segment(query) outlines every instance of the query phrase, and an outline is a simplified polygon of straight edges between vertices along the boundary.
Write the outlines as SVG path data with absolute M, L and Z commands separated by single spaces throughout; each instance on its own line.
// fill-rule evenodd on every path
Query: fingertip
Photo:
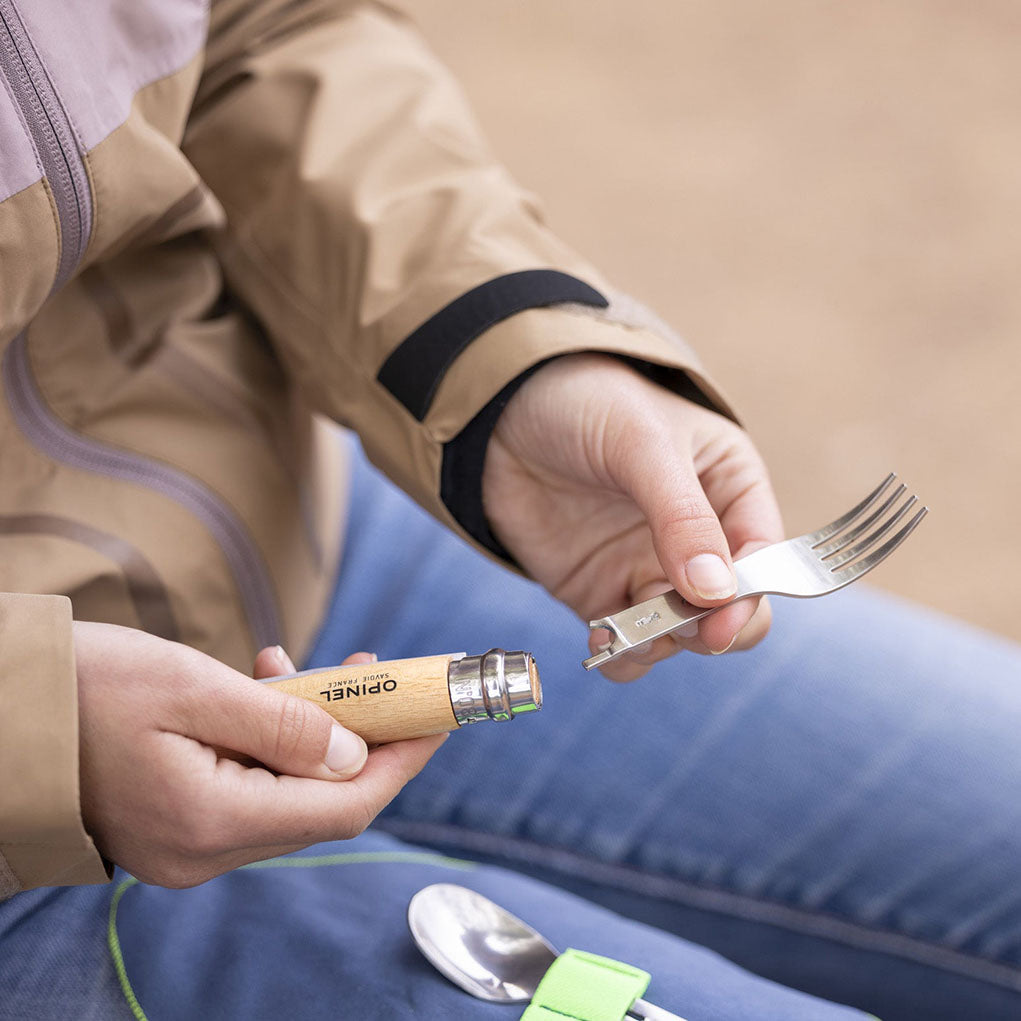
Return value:
M 643 677 L 649 670 L 649 666 L 632 660 L 625 656 L 607 666 L 600 669 L 600 673 L 609 680 L 615 683 L 630 683 Z
M 443 732 L 442 734 L 431 735 L 423 740 L 427 741 L 433 745 L 432 750 L 428 753 L 431 755 L 437 750 L 450 738 L 451 734 L 450 732 Z
M 699 638 L 709 653 L 721 654 L 732 647 L 737 637 L 752 618 L 756 608 L 754 600 L 740 600 L 719 610 L 703 619 L 699 624 Z
M 362 651 L 350 655 L 344 659 L 342 665 L 366 665 L 378 662 L 378 657 L 376 653 Z
M 601 627 L 590 630 L 588 638 L 588 645 L 591 653 L 595 654 L 607 648 L 611 644 L 612 638 L 611 633 L 608 628 Z
M 737 592 L 737 580 L 729 560 L 716 552 L 704 552 L 695 555 L 687 560 L 684 567 L 686 582 L 692 593 L 702 602 L 712 602 L 732 598 Z
M 257 654 L 253 669 L 253 678 L 257 680 L 266 679 L 296 672 L 296 668 L 285 650 L 279 645 L 264 648 Z
M 717 655 L 730 651 L 742 651 L 753 647 L 765 636 L 770 627 L 772 617 L 770 604 L 766 596 L 761 598 L 741 600 L 704 619 L 700 624 L 699 640 L 707 653 Z
M 643 666 L 650 667 L 682 651 L 683 647 L 668 634 L 634 648 L 626 654 L 626 658 Z
M 349 779 L 361 772 L 367 760 L 368 748 L 365 741 L 358 735 L 336 723 L 332 723 L 325 761 L 326 766 L 337 779 Z
M 737 640 L 739 634 L 735 634 L 723 648 L 717 649 L 710 648 L 709 651 L 711 656 L 717 656 L 722 655 L 731 650 Z
M 733 647 L 734 651 L 741 651 L 752 648 L 764 639 L 770 630 L 772 619 L 772 612 L 771 605 L 767 597 L 763 597 L 751 619 L 740 632 Z
M 433 735 L 436 739 L 432 744 L 431 748 L 428 752 L 429 759 L 450 737 L 449 731 L 438 735 Z

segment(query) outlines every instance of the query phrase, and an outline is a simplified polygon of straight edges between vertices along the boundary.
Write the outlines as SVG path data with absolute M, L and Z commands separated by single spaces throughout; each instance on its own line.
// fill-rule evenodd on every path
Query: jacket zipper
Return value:
M 36 386 L 29 359 L 25 332 L 10 342 L 2 363 L 3 388 L 15 423 L 34 446 L 55 461 L 74 468 L 142 486 L 159 493 L 193 514 L 207 529 L 222 550 L 236 585 L 256 649 L 277 644 L 281 641 L 280 619 L 269 571 L 248 530 L 231 508 L 205 484 L 172 466 L 84 436 L 70 428 L 52 412 Z
M 30 442 L 54 460 L 69 466 L 153 489 L 192 513 L 209 531 L 222 550 L 235 581 L 256 648 L 277 644 L 281 637 L 280 619 L 269 572 L 247 529 L 230 507 L 207 486 L 176 468 L 82 436 L 65 425 L 47 406 L 35 383 L 29 360 L 25 332 L 10 342 L 2 363 L 3 386 L 15 421 Z M 52 289 L 56 290 L 74 273 L 85 253 L 92 232 L 93 208 L 88 172 L 75 130 L 42 64 L 13 0 L 0 0 L 0 72 L 5 76 L 31 138 L 53 198 L 59 232 L 59 258 Z
M 73 126 L 46 72 L 12 0 L 0 0 L 0 70 L 5 76 L 35 147 L 42 171 L 51 188 L 59 231 L 59 259 L 53 285 L 55 290 L 70 277 L 85 253 L 92 232 L 92 200 L 88 174 Z

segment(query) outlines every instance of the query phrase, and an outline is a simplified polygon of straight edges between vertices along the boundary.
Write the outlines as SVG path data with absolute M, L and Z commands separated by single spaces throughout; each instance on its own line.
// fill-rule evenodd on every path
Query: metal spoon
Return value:
M 434 967 L 456 985 L 481 1000 L 511 1004 L 530 1002 L 540 981 L 558 955 L 554 947 L 538 933 L 515 916 L 477 892 L 460 885 L 441 883 L 427 886 L 414 895 L 409 903 L 407 914 L 409 928 L 417 946 Z M 677 1016 L 637 998 L 626 1016 L 647 1021 L 685 1021 Z

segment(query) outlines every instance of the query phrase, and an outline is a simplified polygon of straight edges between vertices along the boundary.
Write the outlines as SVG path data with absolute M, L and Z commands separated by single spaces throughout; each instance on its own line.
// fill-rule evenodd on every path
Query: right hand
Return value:
M 535 372 L 512 397 L 500 417 L 488 444 L 483 477 L 483 502 L 495 535 L 531 577 L 589 622 L 675 588 L 693 606 L 721 608 L 697 624 L 697 636 L 674 631 L 607 664 L 601 671 L 615 681 L 635 680 L 657 662 L 684 649 L 710 654 L 752 647 L 766 634 L 771 620 L 768 600 L 753 597 L 725 605 L 737 589 L 732 562 L 784 538 L 780 515 L 764 463 L 744 430 L 728 419 L 658 385 L 618 359 L 599 353 L 560 355 Z M 606 629 L 589 631 L 589 649 L 594 654 L 610 640 Z
M 74 637 L 79 693 L 81 800 L 83 821 L 101 854 L 145 882 L 168 887 L 191 887 L 246 863 L 287 853 L 321 841 L 357 836 L 427 762 L 447 735 L 396 742 L 367 751 L 362 739 L 338 726 L 324 710 L 308 701 L 266 687 L 194 649 L 115 625 L 75 622 Z M 294 671 L 282 651 L 262 650 L 256 665 L 257 677 Z

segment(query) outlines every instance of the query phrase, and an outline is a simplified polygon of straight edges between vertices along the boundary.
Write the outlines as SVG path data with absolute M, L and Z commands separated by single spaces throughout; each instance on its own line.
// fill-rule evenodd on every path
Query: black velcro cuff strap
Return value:
M 381 367 L 376 379 L 419 421 L 424 420 L 445 373 L 464 349 L 494 324 L 526 309 L 570 302 L 602 308 L 608 307 L 608 300 L 591 286 L 576 278 L 556 270 L 526 270 L 497 277 L 470 290 L 450 303 L 421 325 L 394 350 Z
M 529 368 L 507 384 L 466 426 L 458 435 L 444 445 L 442 458 L 440 496 L 443 503 L 454 518 L 476 542 L 497 556 L 516 566 L 514 559 L 492 533 L 482 500 L 482 481 L 484 464 L 489 440 L 500 416 L 510 400 L 527 379 L 551 359 L 548 359 Z

